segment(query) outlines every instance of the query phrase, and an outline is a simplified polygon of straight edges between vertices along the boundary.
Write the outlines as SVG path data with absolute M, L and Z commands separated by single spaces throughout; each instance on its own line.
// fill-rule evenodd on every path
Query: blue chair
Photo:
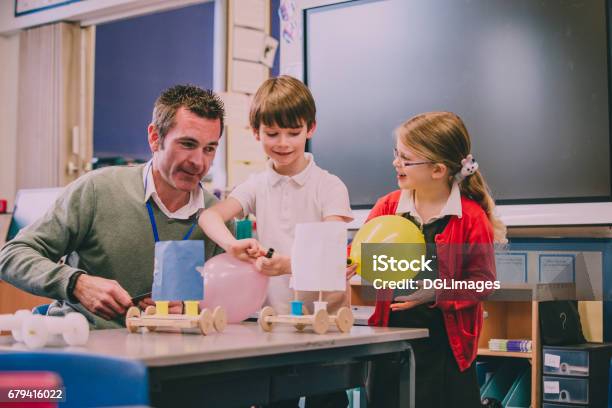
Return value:
M 54 352 L 41 351 L 39 352 L 14 352 L 0 353 L 0 371 L 49 371 L 57 373 L 62 379 L 64 385 L 66 399 L 64 403 L 60 403 L 59 407 L 95 407 L 149 405 L 148 375 L 146 367 L 141 363 L 129 360 L 78 353 L 60 351 Z

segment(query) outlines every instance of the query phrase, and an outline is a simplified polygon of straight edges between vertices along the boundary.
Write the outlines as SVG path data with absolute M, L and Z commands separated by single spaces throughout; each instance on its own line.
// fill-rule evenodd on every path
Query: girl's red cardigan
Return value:
M 495 264 L 492 227 L 485 212 L 478 203 L 461 195 L 462 217 L 452 216 L 443 232 L 435 237 L 438 261 L 439 278 L 444 279 L 480 281 L 488 281 L 492 283 L 495 279 Z M 444 290 L 437 293 L 436 302 L 432 307 L 439 307 L 442 311 L 450 346 L 461 371 L 468 369 L 477 356 L 478 342 L 483 322 L 483 314 L 481 299 L 492 293 L 492 289 L 481 292 Z M 388 326 L 392 291 L 379 289 L 374 313 L 369 319 L 369 326 Z M 369 215 L 367 220 L 384 215 L 395 215 L 402 190 L 397 190 L 379 199 Z

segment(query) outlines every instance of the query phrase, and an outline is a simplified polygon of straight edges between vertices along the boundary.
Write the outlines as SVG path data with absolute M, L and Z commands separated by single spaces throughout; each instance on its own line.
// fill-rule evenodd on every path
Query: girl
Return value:
M 439 278 L 451 281 L 483 281 L 490 283 L 495 280 L 494 242 L 505 243 L 506 228 L 494 214 L 495 205 L 476 163 L 470 153 L 470 139 L 463 121 L 455 114 L 448 112 L 431 112 L 418 115 L 402 124 L 396 131 L 396 141 L 394 165 L 400 189 L 380 198 L 368 216 L 368 220 L 381 215 L 397 214 L 407 218 L 421 229 L 428 245 L 427 259 L 431 259 L 436 250 L 433 264 Z M 431 291 L 422 290 L 406 298 L 398 297 L 390 293 L 378 293 L 375 311 L 369 320 L 371 326 L 424 327 L 429 329 L 429 337 L 412 343 L 416 365 L 416 407 L 480 407 L 480 398 L 474 363 L 483 316 L 480 299 L 491 292 Z M 373 366 L 371 378 L 371 401 L 375 407 L 397 406 L 397 390 L 390 390 L 386 378 L 399 374 L 400 362 L 389 359 Z

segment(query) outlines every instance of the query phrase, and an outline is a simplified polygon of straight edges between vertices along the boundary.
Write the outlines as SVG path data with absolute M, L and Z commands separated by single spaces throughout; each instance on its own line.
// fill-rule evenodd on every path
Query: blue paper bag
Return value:
M 183 241 L 160 241 L 155 244 L 154 277 L 152 291 L 152 300 L 180 301 L 189 300 L 203 300 L 203 277 L 196 269 L 205 263 L 204 240 L 185 240 Z

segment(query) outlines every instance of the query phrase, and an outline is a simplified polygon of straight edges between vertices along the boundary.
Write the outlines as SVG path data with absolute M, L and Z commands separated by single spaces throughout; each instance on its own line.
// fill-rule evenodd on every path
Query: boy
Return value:
M 208 236 L 228 252 L 241 259 L 255 261 L 256 268 L 270 277 L 267 302 L 280 314 L 287 314 L 294 296 L 289 284 L 291 270 L 290 257 L 295 225 L 299 223 L 325 221 L 351 221 L 352 217 L 347 189 L 340 179 L 317 166 L 311 154 L 305 152 L 306 143 L 314 134 L 316 127 L 316 109 L 312 94 L 302 82 L 289 76 L 282 76 L 265 81 L 254 96 L 250 111 L 250 124 L 256 139 L 261 142 L 266 155 L 270 158 L 265 171 L 252 175 L 243 183 L 235 188 L 227 199 L 202 213 L 198 223 Z M 262 255 L 266 253 L 255 239 L 236 240 L 223 223 L 236 217 L 240 218 L 253 213 L 257 220 L 259 242 L 265 247 L 276 249 L 271 259 Z M 328 310 L 332 313 L 341 306 L 348 304 L 346 292 L 327 293 Z M 304 301 L 309 311 L 313 311 L 312 302 L 318 294 L 298 293 L 298 298 Z

